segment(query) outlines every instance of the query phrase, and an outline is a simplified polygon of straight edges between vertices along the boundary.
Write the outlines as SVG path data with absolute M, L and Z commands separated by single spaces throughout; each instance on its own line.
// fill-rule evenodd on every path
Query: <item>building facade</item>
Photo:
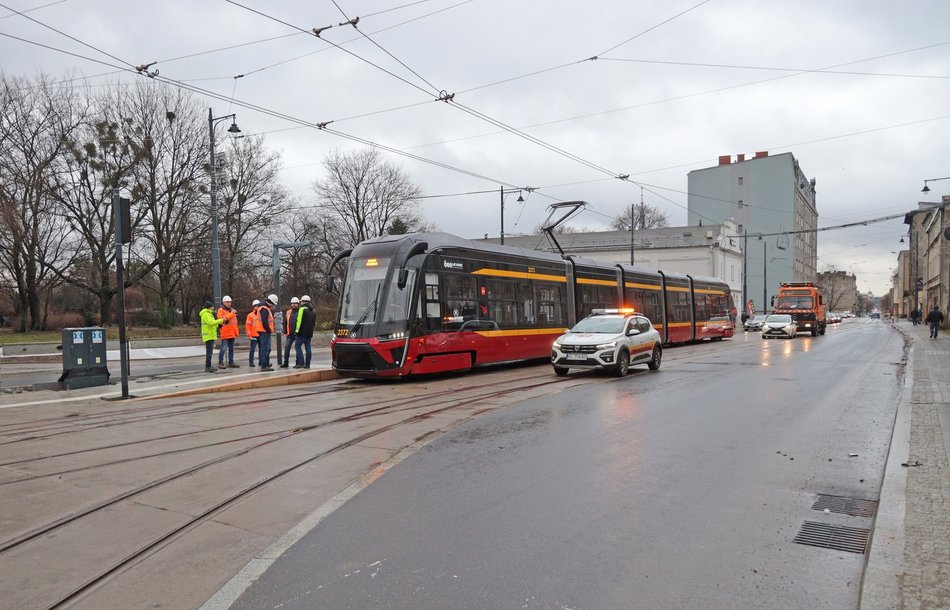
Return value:
M 791 153 L 770 155 L 766 152 L 758 152 L 748 158 L 740 153 L 734 161 L 731 156 L 721 156 L 718 166 L 691 171 L 688 175 L 688 224 L 693 225 L 722 223 L 726 218 L 733 218 L 739 234 L 743 236 L 746 272 L 746 293 L 757 311 L 767 311 L 780 283 L 796 281 L 815 281 L 817 269 L 817 238 L 818 216 L 816 204 L 816 180 L 808 179 Z
M 858 294 L 855 276 L 844 271 L 830 271 L 817 274 L 815 282 L 821 291 L 827 311 L 857 313 Z
M 923 312 L 927 312 L 935 305 L 947 314 L 950 302 L 950 240 L 947 236 L 950 229 L 950 196 L 943 196 L 941 202 L 919 202 L 917 209 L 907 213 L 904 220 L 908 228 L 907 268 L 899 264 L 891 294 L 902 299 L 907 290 L 908 307 L 912 309 L 916 306 Z
M 651 271 L 660 271 L 719 278 L 729 284 L 736 306 L 740 309 L 743 302 L 742 285 L 743 260 L 740 237 L 736 223 L 728 218 L 724 223 L 717 225 L 675 227 L 635 230 L 631 252 L 631 231 L 611 231 L 556 234 L 557 241 L 566 254 L 613 263 L 631 264 L 631 256 L 635 265 Z M 524 248 L 557 252 L 545 235 L 521 236 L 505 235 L 505 245 Z M 498 238 L 481 240 L 498 244 Z

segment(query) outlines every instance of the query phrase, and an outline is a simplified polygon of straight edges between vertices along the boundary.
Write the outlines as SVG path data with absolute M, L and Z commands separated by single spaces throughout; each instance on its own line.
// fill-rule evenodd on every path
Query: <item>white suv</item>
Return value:
M 594 309 L 592 314 L 579 322 L 568 332 L 557 339 L 553 344 L 551 360 L 555 373 L 560 376 L 566 375 L 570 368 L 595 368 L 610 371 L 618 376 L 625 376 L 632 365 L 645 363 L 652 371 L 660 368 L 662 353 L 660 336 L 646 317 L 628 310 L 612 309 Z

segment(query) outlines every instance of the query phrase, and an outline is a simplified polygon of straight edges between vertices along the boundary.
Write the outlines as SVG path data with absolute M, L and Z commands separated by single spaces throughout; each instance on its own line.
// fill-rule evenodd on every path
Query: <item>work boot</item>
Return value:
M 280 368 L 288 368 L 289 365 L 285 363 L 285 364 L 280 365 Z
M 223 362 L 221 363 L 219 363 L 218 368 L 221 369 L 225 369 L 227 368 L 227 364 L 226 366 Z
M 208 373 L 216 373 L 216 370 L 212 367 L 205 367 L 205 372 Z
M 228 367 L 231 368 L 240 368 L 240 365 L 236 363 L 232 362 L 233 363 L 229 363 Z
M 272 371 L 275 369 L 273 367 L 268 365 L 269 366 L 263 366 L 259 369 L 263 372 Z
M 293 368 L 296 369 L 301 369 L 305 367 L 303 365 L 295 364 Z

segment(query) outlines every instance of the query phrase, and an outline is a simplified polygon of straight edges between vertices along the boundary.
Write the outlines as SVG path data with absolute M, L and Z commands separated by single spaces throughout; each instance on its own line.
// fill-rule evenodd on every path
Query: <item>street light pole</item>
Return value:
M 228 119 L 232 119 L 232 126 L 227 130 L 231 133 L 241 133 L 235 122 L 236 115 L 233 114 L 217 118 L 213 117 L 213 110 L 209 108 L 208 118 L 209 124 L 210 154 L 211 212 L 212 216 L 211 237 L 211 249 L 213 280 L 214 302 L 216 307 L 221 305 L 221 299 L 222 295 L 221 286 L 220 255 L 218 229 L 219 222 L 218 217 L 216 171 L 215 138 L 214 128 L 216 123 Z

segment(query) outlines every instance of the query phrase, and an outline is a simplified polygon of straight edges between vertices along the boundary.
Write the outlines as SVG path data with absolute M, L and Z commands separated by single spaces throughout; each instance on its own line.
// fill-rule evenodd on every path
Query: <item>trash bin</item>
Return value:
M 67 328 L 62 330 L 62 346 L 63 372 L 59 380 L 67 390 L 104 385 L 108 384 L 110 376 L 107 366 L 107 356 L 105 332 L 103 328 L 95 327 L 86 328 Z

